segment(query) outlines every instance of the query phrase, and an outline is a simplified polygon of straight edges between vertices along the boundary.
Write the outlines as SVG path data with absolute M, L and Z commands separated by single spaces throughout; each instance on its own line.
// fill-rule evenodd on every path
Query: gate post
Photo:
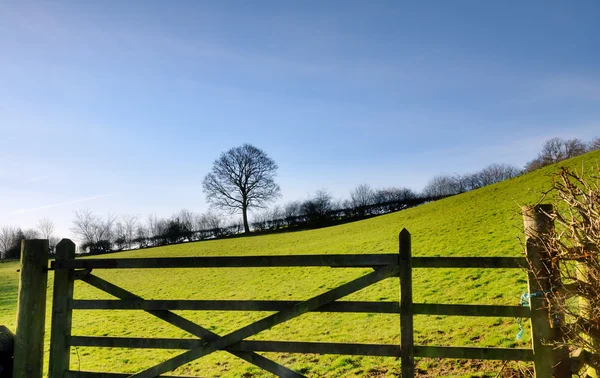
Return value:
M 410 378 L 414 377 L 414 341 L 413 310 L 412 287 L 411 239 L 411 235 L 405 227 L 399 234 L 399 250 L 400 294 L 400 327 L 401 343 L 400 347 L 401 351 L 401 374 L 402 378 Z
M 571 377 L 568 348 L 563 347 L 554 349 L 550 342 L 561 339 L 561 327 L 564 323 L 564 315 L 550 302 L 545 300 L 545 296 L 560 285 L 560 271 L 554 265 L 552 256 L 543 249 L 543 238 L 552 232 L 554 225 L 551 216 L 554 207 L 550 204 L 543 204 L 523 208 L 523 217 L 526 245 L 526 255 L 530 265 L 528 272 L 528 283 L 530 298 L 532 337 L 532 342 L 534 353 L 535 378 L 555 378 Z
M 73 269 L 56 269 L 54 275 L 54 283 L 52 317 L 49 372 L 49 378 L 63 378 L 70 367 L 70 341 L 72 318 L 72 305 L 74 282 L 73 273 Z M 56 260 L 59 261 L 74 259 L 75 255 L 75 244 L 69 239 L 63 239 L 56 245 Z
M 15 344 L 13 378 L 41 378 L 43 373 L 44 330 L 45 330 L 47 278 L 49 244 L 48 240 L 21 240 L 20 275 L 18 294 L 17 321 L 15 336 Z

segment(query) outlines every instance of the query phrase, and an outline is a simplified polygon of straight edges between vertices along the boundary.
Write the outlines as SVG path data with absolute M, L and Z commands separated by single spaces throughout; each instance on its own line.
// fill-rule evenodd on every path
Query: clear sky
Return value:
M 589 139 L 600 134 L 600 1 L 278 1 L 148 1 L 0 2 L 0 223 L 30 228 L 43 216 L 56 222 L 59 236 L 68 236 L 74 209 L 88 208 L 99 214 L 131 214 L 168 216 L 183 208 L 202 213 L 207 207 L 200 183 L 221 151 L 248 142 L 264 150 L 280 165 L 278 179 L 283 195 L 280 202 L 305 198 L 322 187 L 337 197 L 347 197 L 350 189 L 363 182 L 375 187 L 406 186 L 419 191 L 432 176 L 441 173 L 466 173 L 499 161 L 522 166 L 536 155 L 545 139 L 555 136 Z

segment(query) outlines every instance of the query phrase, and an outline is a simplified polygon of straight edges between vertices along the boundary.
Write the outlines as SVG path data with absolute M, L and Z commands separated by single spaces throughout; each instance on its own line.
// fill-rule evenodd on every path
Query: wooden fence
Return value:
M 412 257 L 410 233 L 405 229 L 399 234 L 399 253 L 385 254 L 302 255 L 274 256 L 95 259 L 75 259 L 75 245 L 66 238 L 57 245 L 56 258 L 49 269 L 54 270 L 54 283 L 49 372 L 49 378 L 124 377 L 148 378 L 155 377 L 216 351 L 224 350 L 280 377 L 300 377 L 304 376 L 255 352 L 310 353 L 400 357 L 402 377 L 414 377 L 414 357 L 533 361 L 537 378 L 561 376 L 556 363 L 558 355 L 543 341 L 551 339 L 552 331 L 547 309 L 542 298 L 532 298 L 529 307 L 511 306 L 414 303 L 412 297 L 412 270 L 444 268 L 520 269 L 529 268 L 525 257 Z M 242 300 L 146 300 L 93 274 L 96 269 L 213 268 L 246 268 L 251 267 L 320 267 L 373 268 L 372 272 L 304 301 Z M 358 312 L 400 314 L 400 345 L 245 340 L 251 336 L 308 312 Z M 413 315 L 445 315 L 531 318 L 533 349 L 429 346 L 414 344 Z M 25 241 L 23 250 L 17 337 L 27 332 L 27 340 L 20 339 L 22 352 L 15 356 L 15 377 L 42 377 L 43 327 L 45 296 L 47 257 L 47 242 Z M 179 339 L 73 336 L 71 332 L 72 310 L 124 310 L 143 310 L 199 338 L 195 339 Z M 181 349 L 185 352 L 136 374 L 115 374 L 70 370 L 70 348 L 76 346 Z M 218 335 L 172 312 L 174 310 L 276 311 L 276 313 L 225 335 Z M 381 281 L 393 277 L 399 277 L 400 299 L 394 302 L 337 301 L 341 298 Z M 117 300 L 73 300 L 74 280 L 80 280 L 120 299 Z M 545 289 L 530 273 L 529 292 L 535 293 Z M 527 253 L 530 260 L 540 262 L 539 250 L 528 244 Z M 535 213 L 532 221 L 526 220 L 525 226 L 533 230 L 542 224 Z M 28 282 L 34 281 L 41 286 L 24 291 Z M 23 313 L 36 315 L 22 321 Z M 36 354 L 25 354 L 29 349 Z M 31 313 L 34 304 L 38 310 Z

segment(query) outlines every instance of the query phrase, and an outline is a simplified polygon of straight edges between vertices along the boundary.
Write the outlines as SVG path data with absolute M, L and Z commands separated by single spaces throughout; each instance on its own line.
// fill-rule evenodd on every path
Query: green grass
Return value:
M 134 257 L 320 254 L 396 252 L 398 232 L 405 226 L 412 234 L 413 256 L 521 256 L 522 220 L 519 205 L 535 203 L 550 183 L 549 175 L 558 167 L 552 166 L 511 180 L 419 207 L 358 222 L 322 229 L 282 234 L 201 242 L 114 254 L 110 257 Z M 297 268 L 249 268 L 241 269 L 99 270 L 95 274 L 149 299 L 305 299 L 346 282 L 368 271 L 363 269 Z M 517 305 L 526 287 L 526 276 L 521 270 L 429 269 L 414 270 L 414 300 L 419 302 Z M 399 344 L 399 317 L 394 315 L 333 314 L 308 314 L 277 326 L 253 338 L 266 340 L 349 342 Z M 528 340 L 516 343 L 517 326 L 515 319 L 429 316 L 415 316 L 416 343 L 430 345 L 526 347 Z M 73 330 L 74 335 L 173 337 L 192 337 L 184 332 L 139 311 L 74 311 Z M 264 355 L 310 376 L 393 376 L 399 373 L 399 359 L 353 356 L 282 354 L 268 353 Z M 180 351 L 72 348 L 72 369 L 114 372 L 137 372 Z M 175 374 L 205 376 L 269 376 L 265 372 L 225 352 L 217 352 L 178 369 Z M 225 334 L 261 318 L 270 313 L 220 312 L 203 312 L 185 311 L 182 315 L 219 334 Z M 422 359 L 417 362 L 422 374 L 452 376 L 482 376 L 495 373 L 498 364 Z M 0 323 L 14 330 L 18 268 L 16 263 L 0 263 Z M 343 299 L 398 301 L 398 279 L 389 279 Z M 76 298 L 111 298 L 95 289 L 77 281 L 75 289 Z M 574 167 L 595 165 L 600 158 L 599 151 L 561 163 Z

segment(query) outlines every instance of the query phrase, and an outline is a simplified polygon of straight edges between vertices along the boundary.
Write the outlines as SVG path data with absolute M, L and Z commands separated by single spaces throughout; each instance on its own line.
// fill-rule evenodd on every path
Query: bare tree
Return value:
M 292 201 L 285 204 L 283 210 L 283 217 L 288 227 L 295 223 L 297 219 L 301 214 L 301 203 L 298 201 Z
M 40 236 L 40 234 L 38 230 L 34 229 L 24 229 L 23 232 L 24 239 L 27 240 L 38 239 Z
M 260 211 L 253 214 L 252 219 L 252 226 L 255 231 L 261 232 L 267 230 L 272 219 L 272 212 L 267 209 L 265 209 Z
M 50 240 L 51 239 L 55 229 L 55 226 L 51 219 L 46 218 L 42 218 L 38 220 L 37 227 L 38 231 L 39 231 L 42 238 Z
M 351 206 L 353 210 L 361 216 L 365 215 L 367 211 L 367 207 L 374 203 L 375 196 L 374 192 L 369 185 L 365 184 L 360 184 L 354 189 L 350 192 Z
M 428 183 L 423 190 L 423 194 L 428 197 L 438 197 L 452 195 L 457 194 L 461 192 L 461 187 L 455 177 L 446 175 L 438 175 L 431 179 Z
M 17 231 L 15 227 L 9 226 L 2 226 L 0 229 L 0 253 L 2 258 L 6 258 L 8 253 L 14 245 L 17 237 Z
M 531 171 L 542 167 L 548 165 L 556 163 L 560 161 L 580 155 L 586 152 L 588 148 L 584 142 L 575 138 L 566 140 L 556 137 L 545 142 L 539 155 L 533 160 L 526 164 L 526 171 Z
M 317 191 L 314 197 L 304 202 L 301 207 L 301 211 L 302 215 L 306 216 L 309 223 L 313 224 L 315 226 L 320 226 L 324 225 L 328 218 L 328 214 L 333 208 L 333 200 L 331 195 L 326 190 L 322 189 Z
M 194 213 L 186 209 L 182 209 L 179 213 L 174 216 L 178 220 L 186 234 L 186 238 L 188 238 L 188 241 L 192 241 L 193 236 L 195 231 L 197 231 L 195 225 L 195 217 Z
M 202 227 L 203 230 L 206 230 L 211 232 L 213 236 L 218 237 L 223 236 L 223 229 L 225 226 L 225 221 L 220 215 L 213 212 L 208 212 L 202 215 L 201 214 L 200 222 L 203 226 Z
M 105 220 L 95 215 L 89 210 L 75 210 L 74 215 L 73 228 L 70 230 L 74 233 L 81 239 L 83 248 L 88 249 L 92 252 L 104 252 L 110 249 L 111 240 L 113 236 L 112 234 L 115 221 L 115 217 L 109 214 Z
M 594 139 L 589 143 L 588 150 L 589 151 L 599 150 L 600 148 L 600 137 L 598 137 Z
M 213 164 L 211 172 L 205 176 L 203 183 L 203 189 L 209 203 L 217 208 L 232 212 L 242 211 L 242 215 L 245 233 L 249 232 L 247 212 L 249 208 L 256 207 L 260 208 L 280 195 L 280 189 L 274 180 L 278 166 L 265 152 L 249 144 L 245 144 L 241 146 L 233 148 L 223 153 Z
M 520 170 L 516 167 L 508 164 L 492 164 L 479 172 L 480 181 L 482 186 L 485 186 L 500 182 L 517 176 L 520 174 Z
M 125 215 L 121 217 L 123 225 L 125 240 L 128 249 L 131 249 L 134 239 L 136 238 L 135 233 L 137 229 L 139 218 L 139 216 L 130 214 L 131 215 Z
M 271 217 L 272 225 L 274 229 L 278 229 L 284 225 L 284 211 L 281 206 L 277 205 L 274 205 L 270 212 L 271 213 Z

